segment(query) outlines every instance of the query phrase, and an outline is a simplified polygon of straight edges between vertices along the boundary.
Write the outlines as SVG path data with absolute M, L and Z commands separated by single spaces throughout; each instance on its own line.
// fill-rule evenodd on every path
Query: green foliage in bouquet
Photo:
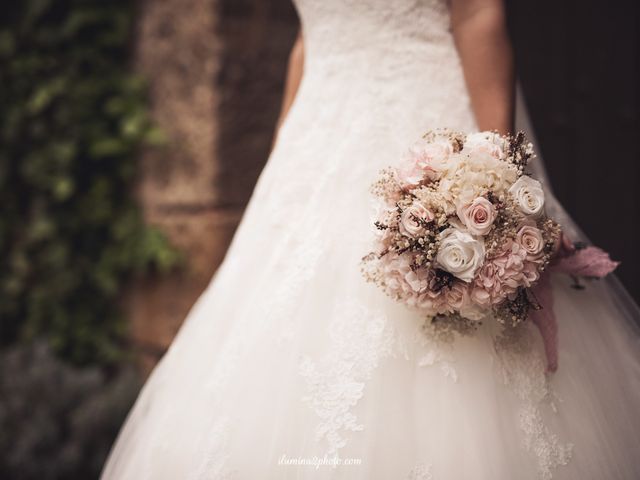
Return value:
M 119 358 L 123 326 L 117 300 L 124 284 L 135 274 L 169 269 L 179 258 L 160 232 L 145 225 L 130 191 L 135 180 L 137 152 L 141 146 L 162 143 L 162 136 L 148 118 L 144 83 L 128 71 L 133 2 L 126 0 L 26 0 L 4 4 L 0 27 L 0 261 L 0 339 L 3 344 L 44 334 L 58 354 L 71 361 L 108 363 Z

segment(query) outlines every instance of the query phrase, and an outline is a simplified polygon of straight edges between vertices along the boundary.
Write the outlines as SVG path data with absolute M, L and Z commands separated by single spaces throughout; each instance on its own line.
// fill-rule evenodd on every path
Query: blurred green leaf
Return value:
M 132 194 L 139 150 L 144 146 L 166 144 L 165 136 L 149 119 L 145 80 L 129 71 L 130 37 L 135 3 L 127 0 L 25 0 L 4 5 L 0 26 L 0 189 L 0 253 L 3 267 L 0 271 L 0 339 L 4 344 L 38 336 L 47 337 L 60 355 L 74 362 L 111 362 L 119 358 L 125 327 L 117 299 L 134 275 L 164 272 L 181 263 L 181 254 L 171 247 L 160 231 L 145 225 Z
M 52 0 L 31 0 L 29 1 L 25 1 L 26 9 L 24 15 L 23 22 L 24 28 L 26 28 L 37 21 L 45 12 L 52 4 Z
M 102 12 L 95 9 L 76 8 L 76 10 L 72 10 L 64 22 L 60 27 L 60 35 L 66 37 L 71 37 L 77 34 L 82 28 L 89 27 L 99 22 L 102 18 Z
M 10 55 L 14 53 L 15 49 L 15 40 L 14 36 L 11 31 L 4 30 L 0 30 L 0 56 L 5 57 Z
M 47 217 L 41 216 L 32 220 L 29 224 L 29 237 L 30 241 L 35 242 L 39 242 L 47 239 L 52 237 L 56 233 L 56 229 L 55 225 L 51 219 Z
M 101 158 L 111 156 L 116 156 L 126 154 L 129 146 L 124 139 L 117 137 L 111 138 L 101 138 L 95 141 L 90 145 L 89 154 L 95 158 Z
M 66 177 L 64 178 L 60 178 L 55 181 L 54 186 L 53 192 L 55 200 L 63 201 L 67 199 L 72 195 L 74 188 L 74 181 L 70 178 Z
M 67 85 L 67 80 L 63 77 L 57 77 L 50 81 L 37 87 L 27 105 L 27 109 L 32 116 L 39 113 L 47 107 L 57 96 L 61 94 Z
M 145 140 L 148 146 L 164 146 L 168 144 L 169 140 L 164 131 L 158 127 L 153 126 L 147 130 L 145 136 Z

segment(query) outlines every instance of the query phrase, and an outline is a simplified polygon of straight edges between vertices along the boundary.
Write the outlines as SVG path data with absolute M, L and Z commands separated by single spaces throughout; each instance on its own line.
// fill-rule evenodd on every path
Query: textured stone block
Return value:
M 136 68 L 149 82 L 153 117 L 169 139 L 168 147 L 143 152 L 138 193 L 147 221 L 160 227 L 186 256 L 185 269 L 168 276 L 146 280 L 135 285 L 126 300 L 130 316 L 131 339 L 145 371 L 149 371 L 169 345 L 191 307 L 208 283 L 223 257 L 260 171 L 268 157 L 274 127 L 279 111 L 288 54 L 297 30 L 297 19 L 289 0 L 144 0 L 141 5 L 138 22 L 136 47 Z
M 160 210 L 149 216 L 150 223 L 160 226 L 175 246 L 186 253 L 185 266 L 171 275 L 137 282 L 126 300 L 130 317 L 130 334 L 132 343 L 140 356 L 141 363 L 145 371 L 149 370 L 167 349 L 193 304 L 207 285 L 222 260 L 236 228 L 241 212 L 236 210 L 215 210 L 169 215 Z

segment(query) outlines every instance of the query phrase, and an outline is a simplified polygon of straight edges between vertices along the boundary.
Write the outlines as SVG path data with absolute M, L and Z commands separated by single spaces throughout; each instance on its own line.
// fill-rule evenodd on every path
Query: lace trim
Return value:
M 426 342 L 422 344 L 430 349 L 427 353 L 421 356 L 418 361 L 418 366 L 422 367 L 431 366 L 439 366 L 443 376 L 456 384 L 458 381 L 458 374 L 454 365 L 455 361 L 453 355 L 449 352 L 443 351 L 442 346 L 434 347 L 433 344 Z
M 204 459 L 190 478 L 194 480 L 208 480 L 212 479 L 221 480 L 231 480 L 237 478 L 237 474 L 227 468 L 228 460 L 230 455 L 228 448 L 229 425 L 230 423 L 228 419 L 224 418 L 215 422 L 210 429 L 207 429 L 207 433 L 203 442 L 200 447 L 202 453 L 198 457 Z
M 453 320 L 449 321 L 435 321 L 428 319 L 423 323 L 417 336 L 417 342 L 422 346 L 426 353 L 421 356 L 418 361 L 418 366 L 439 366 L 444 376 L 456 384 L 459 378 L 455 365 L 454 344 L 456 337 L 473 334 L 476 330 L 479 324 L 462 319 L 458 321 Z
M 291 310 L 296 306 L 295 299 L 303 292 L 306 286 L 315 274 L 317 266 L 322 255 L 323 248 L 321 243 L 310 238 L 292 247 L 280 280 L 274 292 L 271 302 L 265 306 L 261 322 L 255 322 L 252 315 L 244 315 L 240 317 L 244 320 L 236 324 L 232 336 L 224 346 L 219 356 L 220 360 L 205 387 L 211 391 L 220 391 L 232 376 L 239 361 L 251 352 L 251 348 L 266 329 L 272 329 L 279 328 L 282 333 L 278 339 L 279 343 L 292 337 L 291 328 L 293 317 Z
M 540 406 L 544 403 L 548 404 L 553 412 L 557 412 L 557 407 L 553 401 L 554 395 L 549 386 L 545 373 L 545 359 L 537 349 L 534 335 L 529 324 L 522 324 L 517 327 L 505 329 L 495 340 L 495 347 L 500 359 L 505 384 L 509 386 L 522 402 L 519 413 L 519 425 L 524 434 L 524 446 L 537 457 L 539 474 L 542 480 L 550 480 L 553 476 L 553 472 L 558 466 L 567 465 L 572 457 L 573 443 L 561 443 L 559 437 L 546 426 Z
M 408 480 L 433 480 L 432 465 L 430 464 L 427 465 L 422 463 L 419 463 L 411 470 L 406 478 Z
M 384 315 L 372 312 L 360 304 L 350 301 L 341 304 L 333 316 L 329 328 L 331 344 L 325 355 L 318 362 L 306 356 L 301 362 L 299 373 L 306 381 L 308 393 L 303 399 L 321 420 L 316 429 L 316 439 L 320 441 L 325 440 L 328 445 L 328 455 L 333 455 L 341 448 L 347 445 L 347 432 L 356 432 L 364 429 L 353 409 L 363 396 L 365 384 L 381 359 L 391 354 L 394 335 L 392 328 Z

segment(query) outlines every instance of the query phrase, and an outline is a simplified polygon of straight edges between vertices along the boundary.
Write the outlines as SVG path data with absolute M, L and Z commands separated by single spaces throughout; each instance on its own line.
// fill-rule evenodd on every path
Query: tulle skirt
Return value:
M 471 336 L 430 328 L 419 313 L 395 303 L 361 277 L 360 260 L 370 247 L 372 231 L 369 186 L 380 168 L 392 163 L 428 127 L 445 126 L 466 130 L 476 129 L 469 108 L 455 115 L 435 98 L 421 98 L 433 107 L 427 116 L 402 116 L 411 106 L 394 103 L 397 115 L 370 115 L 370 121 L 354 125 L 349 122 L 371 102 L 346 91 L 333 93 L 344 99 L 339 110 L 322 107 L 324 100 L 304 85 L 259 182 L 226 259 L 188 317 L 177 338 L 145 386 L 120 435 L 103 473 L 102 479 L 401 479 L 491 480 L 502 479 L 640 479 L 640 338 L 634 322 L 639 312 L 615 279 L 588 283 L 586 291 L 572 288 L 570 278 L 553 278 L 556 316 L 559 322 L 559 369 L 555 374 L 545 375 L 545 358 L 539 333 L 529 322 L 505 332 L 489 319 Z M 468 101 L 461 83 L 459 98 Z

